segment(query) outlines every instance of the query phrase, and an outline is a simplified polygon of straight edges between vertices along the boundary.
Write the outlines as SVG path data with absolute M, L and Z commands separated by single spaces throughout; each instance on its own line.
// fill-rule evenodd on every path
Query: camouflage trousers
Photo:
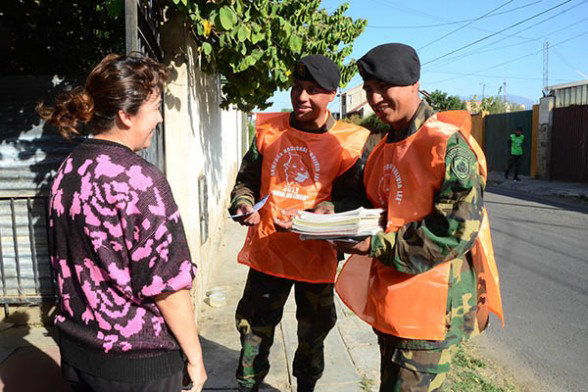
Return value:
M 459 345 L 454 344 L 447 347 L 438 349 L 420 350 L 400 348 L 392 344 L 391 339 L 387 339 L 387 334 L 376 332 L 380 348 L 381 360 L 380 374 L 381 380 L 380 392 L 417 392 L 440 391 L 450 369 L 452 359 Z
M 298 380 L 298 385 L 307 385 L 311 388 L 322 375 L 324 368 L 323 342 L 330 330 L 335 326 L 336 314 L 334 302 L 334 285 L 326 283 L 308 283 L 275 277 L 250 269 L 243 295 L 236 310 L 236 323 L 240 336 L 242 347 L 236 377 L 240 386 L 254 389 L 263 381 L 269 370 L 269 351 L 274 339 L 275 328 L 281 320 L 285 303 L 293 285 L 295 291 L 298 345 L 293 362 L 293 374 Z

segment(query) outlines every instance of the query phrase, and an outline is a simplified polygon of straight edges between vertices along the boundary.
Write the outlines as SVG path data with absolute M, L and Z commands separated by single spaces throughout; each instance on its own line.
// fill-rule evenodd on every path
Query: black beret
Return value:
M 333 91 L 338 88 L 340 80 L 340 72 L 338 66 L 330 59 L 321 55 L 309 55 L 301 59 L 296 63 L 293 75 L 295 79 L 315 82 L 320 86 L 326 90 Z
M 419 58 L 415 50 L 410 46 L 399 43 L 390 43 L 377 46 L 369 51 L 362 57 L 357 62 L 360 74 L 364 80 L 375 79 L 380 80 L 395 86 L 405 86 L 415 84 L 420 78 L 420 63 Z

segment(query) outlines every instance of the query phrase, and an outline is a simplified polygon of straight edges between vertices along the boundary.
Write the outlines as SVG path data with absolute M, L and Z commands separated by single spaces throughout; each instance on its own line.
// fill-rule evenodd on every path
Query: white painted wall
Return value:
M 166 50 L 166 62 L 172 70 L 172 79 L 168 84 L 165 96 L 165 126 L 166 174 L 172 188 L 181 215 L 193 258 L 199 267 L 194 293 L 197 306 L 201 304 L 212 269 L 217 261 L 215 255 L 226 218 L 230 194 L 242 155 L 242 113 L 236 110 L 221 110 L 219 106 L 221 101 L 221 90 L 218 76 L 205 74 L 199 68 L 197 47 L 180 23 L 173 23 L 173 19 L 163 28 L 162 45 Z M 205 197 L 207 208 L 201 213 L 199 182 L 201 175 L 206 179 L 207 189 Z M 203 215 L 208 215 L 208 236 L 202 239 L 200 222 Z
M 362 84 L 352 87 L 342 94 L 345 101 L 345 111 L 344 115 L 347 115 L 347 113 L 363 108 L 363 118 L 367 117 L 374 113 L 371 107 L 367 102 L 367 97 L 365 92 L 363 89 L 363 82 Z

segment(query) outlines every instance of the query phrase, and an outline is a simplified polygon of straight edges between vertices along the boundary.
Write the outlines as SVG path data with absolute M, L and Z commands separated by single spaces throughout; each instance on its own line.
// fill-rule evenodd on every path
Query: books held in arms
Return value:
M 378 225 L 383 209 L 366 209 L 362 207 L 351 211 L 332 214 L 317 214 L 305 211 L 299 211 L 297 215 L 292 218 L 292 232 L 300 234 L 300 238 L 304 240 L 314 239 L 335 240 L 347 240 L 356 241 L 381 231 L 383 229 Z

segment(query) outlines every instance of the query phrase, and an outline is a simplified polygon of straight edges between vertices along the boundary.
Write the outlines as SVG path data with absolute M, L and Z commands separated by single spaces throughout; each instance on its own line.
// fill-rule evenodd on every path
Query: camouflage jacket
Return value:
M 476 319 L 477 303 L 476 276 L 469 251 L 473 245 L 482 219 L 484 182 L 477 169 L 476 156 L 460 133 L 456 133 L 448 139 L 445 159 L 446 167 L 444 180 L 434 200 L 433 212 L 422 220 L 406 224 L 396 232 L 376 234 L 372 238 L 370 255 L 386 265 L 408 274 L 416 274 L 424 272 L 443 262 L 450 261 L 451 265 L 446 317 L 447 332 L 445 341 L 414 340 L 390 337 L 394 346 L 411 349 L 438 349 L 457 343 L 479 332 Z M 415 133 L 435 111 L 423 101 L 406 129 L 399 132 L 391 130 L 387 136 L 387 142 L 398 142 Z M 456 166 L 453 162 L 463 162 L 464 157 L 471 164 Z
M 240 169 L 237 176 L 235 185 L 231 193 L 231 202 L 229 211 L 232 215 L 236 212 L 236 208 L 241 204 L 245 204 L 254 205 L 259 198 L 259 192 L 261 184 L 261 180 L 263 155 L 258 151 L 255 136 L 251 145 L 242 161 Z M 364 196 L 357 197 L 349 194 L 348 189 L 357 186 L 361 181 L 363 163 L 359 159 L 354 166 L 353 166 L 340 176 L 336 178 L 333 184 L 331 195 L 332 200 L 336 200 L 336 202 L 324 202 L 319 204 L 329 207 L 335 211 L 345 211 L 353 208 L 353 206 L 360 206 L 366 203 Z M 324 126 L 317 130 L 306 130 L 303 132 L 321 133 L 328 132 L 337 122 L 330 114 Z M 290 125 L 299 130 L 291 117 Z

